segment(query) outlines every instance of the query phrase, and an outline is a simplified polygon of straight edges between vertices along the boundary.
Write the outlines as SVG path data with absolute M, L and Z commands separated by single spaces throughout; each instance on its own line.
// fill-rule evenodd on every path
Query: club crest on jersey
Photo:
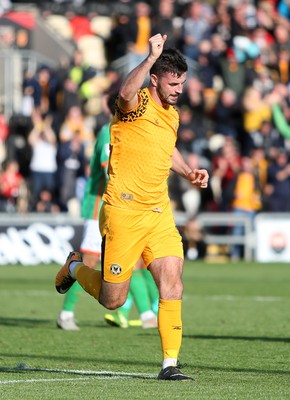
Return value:
M 128 194 L 123 192 L 121 194 L 121 198 L 125 200 L 133 200 L 133 196 L 132 194 Z
M 120 265 L 116 264 L 112 264 L 110 268 L 111 273 L 115 275 L 119 275 L 121 273 L 122 269 Z

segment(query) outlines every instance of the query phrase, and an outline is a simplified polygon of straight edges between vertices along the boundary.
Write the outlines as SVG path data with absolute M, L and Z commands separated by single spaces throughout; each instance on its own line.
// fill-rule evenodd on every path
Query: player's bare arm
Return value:
M 167 35 L 156 34 L 149 39 L 149 53 L 145 60 L 129 73 L 129 74 L 123 83 L 120 89 L 119 94 L 119 104 L 120 108 L 124 111 L 128 111 L 134 108 L 138 103 L 138 99 L 137 92 L 142 86 L 146 78 L 148 73 L 155 62 L 159 57 L 162 53 L 165 42 L 167 38 Z
M 206 188 L 208 185 L 209 175 L 206 169 L 194 169 L 192 170 L 185 161 L 180 153 L 177 148 L 175 148 L 171 159 L 172 161 L 172 165 L 171 170 L 188 180 L 194 185 L 201 188 Z

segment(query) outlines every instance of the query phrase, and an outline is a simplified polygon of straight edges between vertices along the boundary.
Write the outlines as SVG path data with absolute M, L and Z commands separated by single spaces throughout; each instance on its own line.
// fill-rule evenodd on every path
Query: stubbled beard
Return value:
M 157 92 L 160 99 L 163 104 L 170 105 L 175 105 L 178 99 L 178 97 L 177 97 L 175 102 L 171 101 L 167 98 L 164 97 L 160 89 L 158 88 L 157 87 Z

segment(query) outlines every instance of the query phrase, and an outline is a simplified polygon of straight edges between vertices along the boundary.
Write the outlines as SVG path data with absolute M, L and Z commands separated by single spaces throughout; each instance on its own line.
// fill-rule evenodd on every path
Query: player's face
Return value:
M 186 73 L 182 74 L 180 77 L 179 76 L 168 73 L 157 79 L 157 84 L 156 89 L 159 97 L 162 102 L 163 103 L 171 105 L 175 105 L 176 104 L 181 93 L 182 93 L 184 84 L 186 80 Z

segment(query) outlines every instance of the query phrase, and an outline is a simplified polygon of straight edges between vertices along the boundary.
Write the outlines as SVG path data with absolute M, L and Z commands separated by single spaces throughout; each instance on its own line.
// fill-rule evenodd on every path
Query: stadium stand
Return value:
M 159 2 L 148 1 L 151 11 L 152 31 L 163 29 L 170 33 L 168 40 L 186 54 L 190 69 L 184 92 L 180 100 L 181 122 L 177 146 L 195 167 L 201 166 L 209 169 L 212 177 L 210 188 L 201 195 L 191 192 L 177 180 L 170 177 L 169 188 L 173 206 L 184 227 L 203 213 L 232 211 L 236 180 L 244 157 L 251 157 L 254 163 L 253 182 L 261 200 L 261 207 L 257 212 L 272 212 L 271 207 L 290 187 L 289 161 L 290 141 L 290 67 L 290 27 L 289 10 L 282 0 L 251 2 L 217 0 L 213 2 L 160 0 Z M 31 182 L 28 171 L 29 160 L 24 161 L 30 125 L 35 123 L 35 110 L 43 117 L 50 115 L 53 120 L 52 126 L 59 141 L 59 131 L 67 107 L 78 105 L 84 114 L 85 123 L 94 131 L 95 139 L 103 123 L 107 121 L 102 98 L 117 88 L 121 78 L 127 72 L 130 47 L 135 37 L 130 27 L 135 18 L 134 9 L 135 1 L 86 1 L 82 0 L 34 1 L 6 1 L 2 2 L 0 10 L 0 68 L 5 72 L 0 77 L 0 108 L 2 121 L 1 146 L 1 162 L 7 161 L 7 157 L 15 157 L 27 184 L 27 197 L 31 196 Z M 76 190 L 75 199 L 79 200 L 82 184 L 86 177 L 84 167 L 76 180 Z M 231 234 L 231 227 L 210 227 L 210 234 Z M 83 54 L 81 65 L 74 65 L 74 54 L 77 49 Z M 281 152 L 287 156 L 286 165 L 279 165 L 278 159 Z M 286 175 L 279 186 L 273 171 Z M 290 200 L 285 199 L 281 208 L 287 212 Z M 35 211 L 28 208 L 31 201 L 21 202 L 27 204 L 26 212 Z M 59 195 L 57 191 L 53 195 L 57 203 Z M 41 73 L 45 68 L 49 73 L 45 76 Z M 240 243 L 248 245 L 243 236 Z M 249 258 L 249 247 L 244 253 Z M 198 218 L 200 224 L 206 218 Z M 244 225 L 249 223 L 245 218 Z

